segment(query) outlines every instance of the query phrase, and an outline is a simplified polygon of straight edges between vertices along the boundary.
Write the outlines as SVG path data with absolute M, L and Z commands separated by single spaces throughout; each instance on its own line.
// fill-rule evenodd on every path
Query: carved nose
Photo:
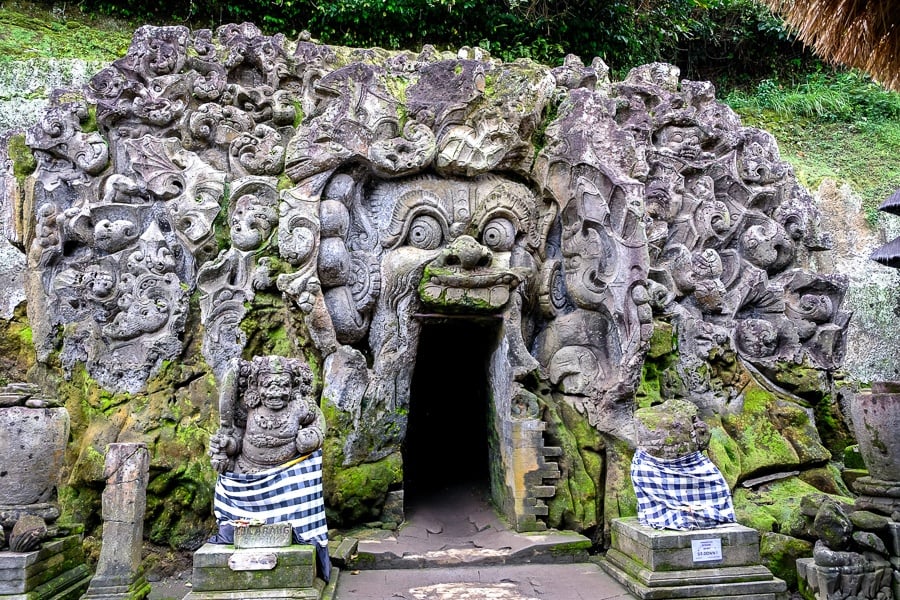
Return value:
M 464 269 L 469 270 L 490 265 L 492 258 L 492 254 L 490 250 L 483 246 L 470 236 L 463 235 L 454 240 L 448 249 L 448 254 L 446 258 L 445 264 L 449 266 L 460 266 Z

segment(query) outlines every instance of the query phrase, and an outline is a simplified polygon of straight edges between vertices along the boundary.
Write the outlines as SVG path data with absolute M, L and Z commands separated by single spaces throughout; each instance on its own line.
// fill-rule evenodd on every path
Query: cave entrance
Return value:
M 491 467 L 490 453 L 492 400 L 489 368 L 491 357 L 498 344 L 502 319 L 474 319 L 467 317 L 422 316 L 422 326 L 411 387 L 408 427 L 403 447 L 404 471 L 404 502 L 407 507 L 423 504 L 440 495 L 463 488 L 475 488 L 486 498 L 490 495 Z

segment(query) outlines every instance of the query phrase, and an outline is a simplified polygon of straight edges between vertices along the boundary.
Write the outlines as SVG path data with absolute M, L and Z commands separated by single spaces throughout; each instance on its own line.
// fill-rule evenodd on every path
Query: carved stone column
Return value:
M 146 503 L 146 491 L 149 475 L 149 453 L 145 443 L 117 443 L 108 445 L 105 466 L 106 487 L 102 495 L 103 542 L 96 572 L 84 598 L 110 600 L 138 600 L 147 596 L 151 589 L 140 571 L 143 525 Z

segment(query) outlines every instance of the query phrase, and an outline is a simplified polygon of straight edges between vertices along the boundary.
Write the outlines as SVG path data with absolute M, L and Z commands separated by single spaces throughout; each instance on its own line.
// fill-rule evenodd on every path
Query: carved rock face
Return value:
M 772 136 L 742 126 L 708 83 L 682 81 L 671 64 L 635 68 L 624 82 L 611 83 L 602 61 L 586 66 L 573 56 L 555 70 L 526 61 L 503 63 L 474 50 L 456 55 L 426 47 L 421 53 L 342 49 L 263 34 L 245 24 L 192 32 L 182 27 L 142 27 L 127 55 L 96 75 L 83 94 L 64 94 L 26 138 L 39 162 L 26 194 L 33 209 L 29 243 L 28 305 L 40 361 L 58 351 L 64 370 L 82 365 L 105 388 L 136 393 L 165 361 L 179 358 L 190 322 L 202 338 L 202 355 L 220 382 L 247 350 L 248 311 L 256 311 L 259 296 L 285 298 L 282 320 L 290 352 L 316 356 L 342 423 L 341 468 L 384 459 L 401 451 L 423 319 L 451 316 L 498 324 L 497 345 L 488 362 L 497 439 L 512 440 L 512 430 L 536 433 L 529 446 L 544 464 L 538 399 L 578 414 L 606 438 L 633 443 L 635 393 L 656 321 L 672 328 L 675 345 L 662 398 L 689 399 L 706 412 L 722 412 L 751 376 L 774 377 L 786 363 L 833 370 L 841 361 L 848 316 L 841 308 L 844 280 L 802 271 L 810 252 L 827 247 L 812 200 L 780 158 Z M 270 410 L 284 401 L 282 388 L 273 384 Z M 199 318 L 189 314 L 196 291 Z M 707 367 L 715 361 L 732 366 L 718 371 Z

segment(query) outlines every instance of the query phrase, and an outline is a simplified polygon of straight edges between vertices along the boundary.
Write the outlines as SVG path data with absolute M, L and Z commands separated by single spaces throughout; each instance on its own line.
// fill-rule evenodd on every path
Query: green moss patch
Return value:
M 403 478 L 401 453 L 394 453 L 379 461 L 343 468 L 337 468 L 333 465 L 325 465 L 325 470 L 331 474 L 324 479 L 324 494 L 330 520 L 336 525 L 377 519 L 380 515 L 385 496 L 389 490 L 402 484 Z

